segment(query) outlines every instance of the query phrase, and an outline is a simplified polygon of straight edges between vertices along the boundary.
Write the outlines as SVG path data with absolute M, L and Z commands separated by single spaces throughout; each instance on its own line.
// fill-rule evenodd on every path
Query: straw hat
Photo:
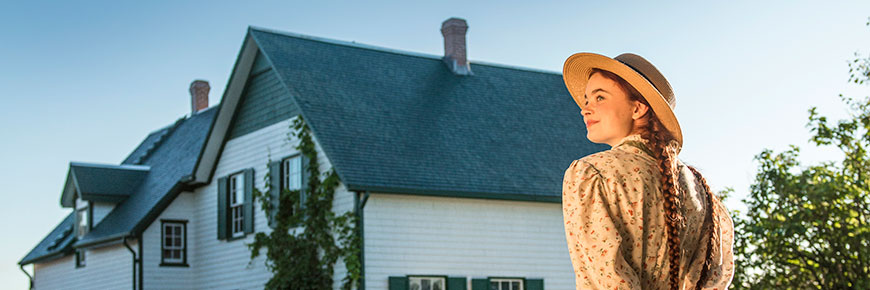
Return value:
M 572 55 L 565 61 L 563 69 L 563 78 L 570 94 L 581 109 L 585 106 L 585 88 L 592 69 L 596 68 L 612 72 L 621 77 L 641 93 L 665 127 L 674 136 L 681 147 L 683 143 L 680 126 L 674 114 L 675 100 L 673 91 L 668 81 L 650 62 L 638 55 L 630 53 L 625 53 L 613 58 L 593 53 L 577 53 Z

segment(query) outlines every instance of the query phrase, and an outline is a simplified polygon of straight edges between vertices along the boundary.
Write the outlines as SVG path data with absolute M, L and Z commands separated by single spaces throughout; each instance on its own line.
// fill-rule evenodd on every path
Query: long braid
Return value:
M 713 264 L 713 249 L 719 248 L 719 234 L 720 228 L 718 216 L 719 216 L 719 209 L 717 206 L 719 203 L 718 199 L 712 192 L 706 180 L 697 169 L 691 166 L 687 166 L 693 173 L 697 180 L 700 180 L 704 187 L 707 197 L 708 217 L 712 222 L 708 224 L 707 229 L 712 231 L 712 235 L 708 243 L 708 250 L 704 265 L 702 269 L 698 283 L 696 285 L 696 289 L 700 290 L 707 281 L 709 277 L 709 273 Z
M 667 247 L 670 253 L 669 281 L 670 289 L 678 289 L 680 285 L 679 281 L 680 275 L 681 244 L 679 234 L 683 227 L 683 217 L 680 210 L 682 206 L 675 177 L 676 163 L 676 151 L 675 144 L 670 142 L 674 139 L 668 133 L 655 115 L 650 109 L 646 130 L 641 130 L 641 137 L 649 141 L 653 153 L 656 160 L 658 160 L 658 165 L 662 178 L 661 180 L 664 203 L 667 238 Z

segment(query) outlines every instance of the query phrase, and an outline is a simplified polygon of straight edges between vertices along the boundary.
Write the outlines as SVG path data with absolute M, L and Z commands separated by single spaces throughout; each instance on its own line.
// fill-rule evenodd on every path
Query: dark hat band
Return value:
M 661 92 L 661 90 L 657 87 L 655 83 L 650 80 L 644 73 L 633 66 L 632 65 L 617 58 L 612 58 L 627 66 L 639 74 L 653 86 L 657 91 Z

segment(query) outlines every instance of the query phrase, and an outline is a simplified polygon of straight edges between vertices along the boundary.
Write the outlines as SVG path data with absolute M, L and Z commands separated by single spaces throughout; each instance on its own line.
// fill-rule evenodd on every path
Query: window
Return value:
M 83 208 L 77 209 L 77 237 L 80 238 L 89 232 L 90 223 L 89 222 L 89 217 L 88 213 L 89 213 L 88 206 Z
M 232 221 L 231 226 L 232 230 L 231 232 L 233 237 L 244 236 L 244 194 L 245 196 L 244 187 L 244 177 L 243 173 L 233 174 L 229 179 L 230 181 L 230 209 Z
M 297 156 L 284 159 L 282 162 L 281 176 L 282 178 L 281 186 L 280 187 L 282 191 L 293 190 L 297 190 L 301 189 L 302 180 L 301 161 L 301 155 L 297 155 Z M 304 202 L 300 193 L 300 207 Z
M 187 266 L 186 257 L 186 225 L 187 221 L 181 220 L 161 220 L 162 229 L 161 234 L 161 262 L 160 266 Z
M 299 154 L 297 156 L 286 158 L 282 161 L 282 181 L 281 186 L 282 190 L 296 190 L 301 188 L 302 179 L 301 164 L 301 159 Z
M 92 207 L 91 203 L 77 198 L 76 203 L 76 208 L 75 215 L 76 213 L 75 234 L 79 240 L 87 234 L 92 226 Z M 78 268 L 86 266 L 86 249 L 75 249 L 75 267 Z
M 523 279 L 509 278 L 490 278 L 490 290 L 523 290 Z
M 269 165 L 271 209 L 269 219 L 269 225 L 274 228 L 277 224 L 276 217 L 280 205 L 281 193 L 289 191 L 299 191 L 299 195 L 295 207 L 289 209 L 288 215 L 293 215 L 296 208 L 303 208 L 307 197 L 304 190 L 307 186 L 307 165 L 308 159 L 300 152 L 295 154 L 270 163 Z
M 446 277 L 430 276 L 408 276 L 409 290 L 446 290 Z
M 254 170 L 249 168 L 218 179 L 218 194 L 217 199 L 218 203 L 217 218 L 218 218 L 217 227 L 218 239 L 229 239 L 229 240 L 241 238 L 254 231 L 254 212 L 252 196 L 254 175 Z
M 75 256 L 75 262 L 76 268 L 84 267 L 86 264 L 86 258 L 85 260 L 86 254 L 86 250 L 82 249 L 76 249 Z

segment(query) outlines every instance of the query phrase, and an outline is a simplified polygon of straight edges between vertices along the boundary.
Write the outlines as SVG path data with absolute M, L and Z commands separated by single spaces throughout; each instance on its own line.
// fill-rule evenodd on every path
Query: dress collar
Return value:
M 648 140 L 644 139 L 638 134 L 630 134 L 622 139 L 620 142 L 613 146 L 612 146 L 611 150 L 617 149 L 644 154 L 648 155 L 650 158 L 654 156 L 649 146 Z M 639 151 L 635 149 L 639 149 L 640 153 Z

